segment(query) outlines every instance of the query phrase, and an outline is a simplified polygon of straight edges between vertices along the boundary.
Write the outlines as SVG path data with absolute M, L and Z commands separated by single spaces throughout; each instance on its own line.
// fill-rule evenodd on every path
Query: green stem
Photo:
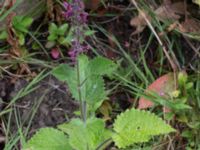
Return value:
M 95 150 L 102 150 L 106 148 L 112 141 L 112 139 L 110 138 L 106 140 L 99 145 Z
M 79 62 L 77 62 L 77 83 L 78 81 L 77 85 L 78 89 L 77 88 L 78 92 L 80 105 L 81 117 L 81 118 L 83 121 L 86 126 L 87 111 L 86 108 L 87 107 L 86 102 L 82 100 L 81 87 L 80 75 L 79 68 Z
M 82 105 L 83 109 L 83 121 L 86 126 L 87 114 L 87 106 L 86 101 L 83 101 Z

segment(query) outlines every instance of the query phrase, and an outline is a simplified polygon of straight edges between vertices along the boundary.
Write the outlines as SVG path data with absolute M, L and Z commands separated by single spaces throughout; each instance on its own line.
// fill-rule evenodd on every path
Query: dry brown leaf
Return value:
M 163 21 L 164 20 L 171 20 L 175 21 L 179 19 L 180 19 L 180 15 L 181 15 L 185 14 L 184 3 L 182 2 L 176 2 L 178 3 L 174 3 L 170 5 L 171 4 L 165 5 L 161 5 L 157 10 L 156 8 L 155 14 L 158 15 L 159 19 Z
M 111 120 L 110 113 L 112 111 L 112 107 L 110 103 L 108 101 L 104 101 L 99 109 L 100 112 L 103 116 L 104 121 L 106 121 Z
M 182 2 L 178 2 L 176 3 L 165 3 L 155 10 L 155 15 L 157 15 L 159 20 L 163 21 L 165 20 L 178 21 L 180 19 L 180 15 L 181 15 L 185 14 L 184 3 Z M 143 11 L 143 14 L 140 13 L 139 15 L 131 19 L 130 24 L 132 26 L 136 27 L 136 31 L 133 34 L 139 33 L 143 31 L 147 24 L 144 18 L 144 16 L 150 21 L 151 21 L 151 17 L 146 13 L 148 12 Z
M 186 33 L 190 32 L 195 33 L 200 33 L 200 21 L 196 20 L 198 19 L 191 18 L 187 18 L 189 19 L 186 19 L 183 23 L 179 24 L 178 28 L 181 32 Z
M 148 19 L 150 20 L 150 16 L 149 16 L 144 12 L 140 12 L 138 16 L 131 19 L 130 24 L 132 26 L 136 27 L 136 29 L 134 33 L 132 34 L 136 34 L 139 33 L 143 31 L 147 24 L 143 16 L 144 16 Z

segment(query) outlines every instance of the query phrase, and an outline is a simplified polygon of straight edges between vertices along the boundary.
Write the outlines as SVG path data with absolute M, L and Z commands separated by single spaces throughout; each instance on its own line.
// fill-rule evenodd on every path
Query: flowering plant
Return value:
M 62 64 L 55 68 L 51 73 L 59 80 L 67 83 L 73 98 L 79 102 L 80 106 L 80 118 L 72 118 L 69 122 L 57 126 L 57 129 L 53 128 L 41 128 L 24 146 L 24 150 L 74 150 L 103 150 L 113 141 L 118 148 L 125 148 L 135 143 L 146 142 L 153 136 L 167 133 L 175 131 L 175 130 L 165 123 L 165 122 L 155 115 L 145 111 L 137 110 L 133 108 L 117 116 L 113 124 L 113 129 L 106 128 L 104 120 L 95 117 L 95 111 L 100 107 L 102 103 L 107 97 L 108 91 L 105 90 L 105 86 L 103 76 L 107 75 L 108 76 L 115 72 L 118 66 L 113 62 L 106 58 L 98 56 L 91 60 L 85 55 L 80 55 L 76 57 L 79 54 L 87 50 L 86 45 L 84 45 L 84 32 L 87 20 L 87 13 L 84 12 L 84 5 L 82 1 L 78 0 L 72 0 L 71 3 L 64 2 L 65 11 L 64 16 L 70 22 L 74 29 L 74 36 L 69 54 L 74 61 L 77 58 L 74 68 L 66 64 Z

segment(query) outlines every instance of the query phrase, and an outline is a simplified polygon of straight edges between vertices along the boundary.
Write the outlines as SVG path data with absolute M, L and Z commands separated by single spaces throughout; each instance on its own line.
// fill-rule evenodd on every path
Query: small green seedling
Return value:
M 56 25 L 55 23 L 51 23 L 49 26 L 49 32 L 48 41 L 46 45 L 47 48 L 51 48 L 56 45 L 58 44 L 60 45 L 69 46 L 73 37 L 72 34 L 73 33 L 72 29 L 70 29 L 68 24 L 67 23 L 63 24 L 60 26 Z
M 14 33 L 18 39 L 20 45 L 24 45 L 25 41 L 25 36 L 26 36 L 28 32 L 28 28 L 29 28 L 33 21 L 33 19 L 29 17 L 23 16 L 14 16 L 12 20 L 12 25 Z M 7 32 L 8 31 L 3 31 L 1 32 L 0 33 L 0 40 L 6 40 L 8 35 Z
M 54 23 L 51 23 L 49 26 L 48 32 L 49 31 L 48 41 L 46 45 L 47 48 L 51 48 L 57 45 L 62 45 L 68 47 L 70 46 L 72 42 L 74 37 L 73 38 L 74 30 L 75 30 L 72 25 L 71 27 L 66 23 L 59 26 Z M 84 35 L 80 35 L 80 41 L 84 42 L 82 41 L 85 40 L 81 38 L 82 36 L 85 37 L 93 35 L 95 32 L 95 31 L 88 29 L 84 32 Z
M 17 37 L 19 41 L 20 46 L 21 45 L 24 45 L 25 41 L 25 36 L 26 36 L 28 32 L 28 28 L 29 28 L 33 21 L 33 19 L 29 17 L 21 16 L 15 16 L 12 21 L 12 23 L 14 30 L 15 34 Z

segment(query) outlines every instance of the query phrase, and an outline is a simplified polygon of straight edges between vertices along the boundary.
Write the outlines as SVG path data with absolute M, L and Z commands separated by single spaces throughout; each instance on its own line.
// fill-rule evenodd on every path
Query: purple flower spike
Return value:
M 84 10 L 85 7 L 84 4 L 82 0 L 72 0 L 72 3 L 66 2 L 63 3 L 65 11 L 63 12 L 65 19 L 71 23 L 71 27 L 75 29 L 74 30 L 73 36 L 74 34 L 73 40 L 71 44 L 71 48 L 68 54 L 73 62 L 75 62 L 77 56 L 81 53 L 86 52 L 89 48 L 90 47 L 83 43 L 81 39 L 85 39 L 84 30 L 86 26 L 87 21 L 88 13 L 87 14 Z

